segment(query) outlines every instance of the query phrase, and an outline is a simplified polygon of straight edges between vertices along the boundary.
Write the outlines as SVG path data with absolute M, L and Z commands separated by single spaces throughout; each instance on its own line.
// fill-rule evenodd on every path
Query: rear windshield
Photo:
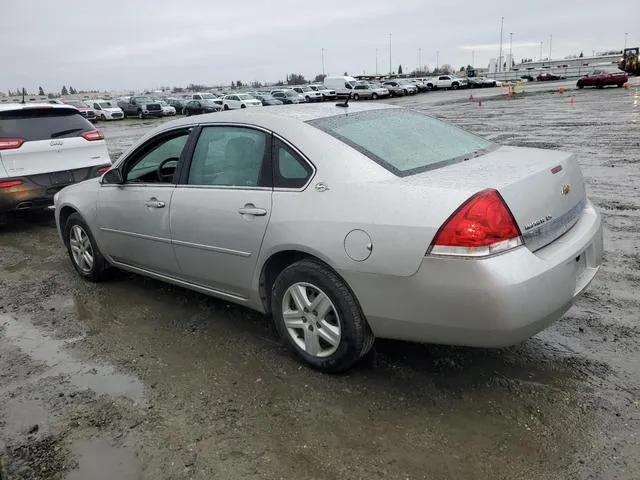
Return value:
M 64 109 L 45 108 L 41 109 L 26 109 L 0 112 L 0 138 L 21 138 L 27 141 L 45 140 L 57 138 L 66 138 L 79 136 L 83 133 L 94 129 L 93 125 L 76 110 L 72 109 Z
M 417 112 L 401 109 L 383 109 L 336 116 L 309 121 L 310 124 L 351 146 L 396 175 L 405 176 L 436 168 L 472 157 L 492 148 L 492 143 L 455 127 Z

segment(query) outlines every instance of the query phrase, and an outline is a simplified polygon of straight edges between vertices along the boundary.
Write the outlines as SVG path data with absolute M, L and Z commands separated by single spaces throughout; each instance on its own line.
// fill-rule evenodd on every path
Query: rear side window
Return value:
M 304 186 L 313 172 L 312 167 L 290 148 L 278 139 L 274 139 L 274 187 L 279 188 L 300 188 Z
M 493 148 L 492 143 L 458 128 L 414 111 L 399 109 L 381 109 L 313 120 L 308 123 L 333 136 L 359 151 L 397 176 L 406 176 L 464 160 Z
M 76 137 L 95 128 L 90 122 L 80 115 L 78 111 L 70 108 L 66 109 L 46 108 L 39 109 L 33 108 L 0 112 L 0 138 L 21 138 L 27 141 L 49 140 L 50 139 Z

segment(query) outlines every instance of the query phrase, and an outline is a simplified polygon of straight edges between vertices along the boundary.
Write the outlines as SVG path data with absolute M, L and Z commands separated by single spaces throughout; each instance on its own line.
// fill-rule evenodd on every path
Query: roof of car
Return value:
M 171 128 L 176 126 L 206 123 L 218 123 L 233 122 L 251 124 L 267 127 L 277 124 L 285 120 L 297 120 L 301 122 L 305 122 L 322 118 L 368 111 L 400 108 L 395 106 L 378 103 L 350 103 L 347 108 L 337 106 L 332 102 L 324 102 L 326 103 L 273 106 L 261 109 L 246 109 L 207 114 L 176 120 L 162 125 Z
M 23 104 L 18 102 L 14 103 L 6 103 L 0 104 L 0 111 L 21 110 L 25 109 L 42 108 L 66 109 L 73 108 L 75 109 L 76 107 L 66 104 L 56 104 L 40 102 L 32 102 Z

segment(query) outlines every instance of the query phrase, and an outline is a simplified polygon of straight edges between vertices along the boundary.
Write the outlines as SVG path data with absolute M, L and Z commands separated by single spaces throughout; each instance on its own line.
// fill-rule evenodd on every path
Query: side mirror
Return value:
M 122 174 L 119 169 L 111 169 L 104 174 L 101 180 L 101 184 L 114 184 L 119 185 L 124 183 L 124 180 Z

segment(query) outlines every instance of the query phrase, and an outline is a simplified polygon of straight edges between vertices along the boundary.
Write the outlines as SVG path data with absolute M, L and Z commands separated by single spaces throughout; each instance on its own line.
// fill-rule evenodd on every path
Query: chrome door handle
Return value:
M 264 216 L 267 214 L 267 210 L 261 208 L 257 208 L 252 204 L 251 203 L 247 204 L 238 210 L 238 213 L 242 215 L 260 216 Z
M 165 207 L 165 203 L 154 198 L 152 198 L 145 202 L 145 206 L 152 208 L 163 208 Z

